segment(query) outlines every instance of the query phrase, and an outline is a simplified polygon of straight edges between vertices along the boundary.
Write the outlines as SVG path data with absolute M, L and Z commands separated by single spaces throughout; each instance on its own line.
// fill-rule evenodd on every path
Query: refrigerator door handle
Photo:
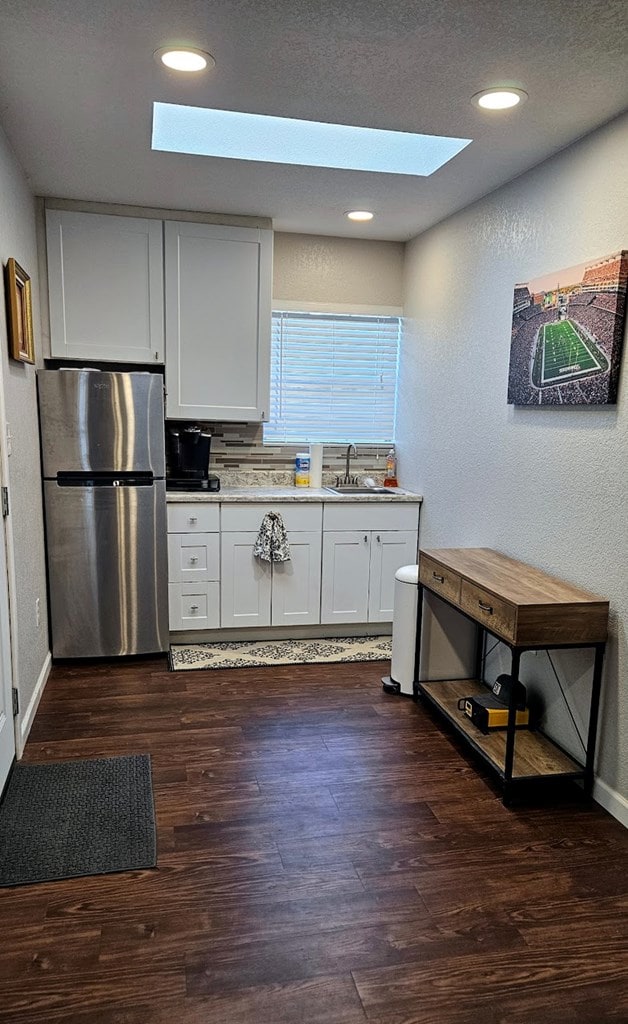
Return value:
M 134 474 L 104 474 L 96 475 L 73 473 L 58 473 L 55 481 L 59 487 L 130 487 L 153 486 L 155 481 L 152 475 Z

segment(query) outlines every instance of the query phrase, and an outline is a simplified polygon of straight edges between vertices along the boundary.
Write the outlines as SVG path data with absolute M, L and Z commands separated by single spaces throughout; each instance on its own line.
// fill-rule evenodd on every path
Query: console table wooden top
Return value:
M 419 577 L 422 584 L 510 643 L 522 646 L 543 646 L 555 644 L 584 644 L 604 642 L 607 636 L 609 602 L 583 589 L 553 577 L 536 568 L 488 548 L 447 548 L 421 550 L 419 554 Z

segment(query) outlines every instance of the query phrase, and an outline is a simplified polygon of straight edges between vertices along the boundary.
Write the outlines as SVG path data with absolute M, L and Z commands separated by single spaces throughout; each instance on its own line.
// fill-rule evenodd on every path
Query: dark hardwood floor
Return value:
M 382 665 L 366 664 L 169 673 L 164 658 L 143 661 L 54 668 L 24 755 L 29 762 L 140 752 L 152 754 L 159 846 L 158 870 L 105 876 L 0 890 L 0 1021 L 39 1024 L 568 1024 L 628 1021 L 628 832 L 604 812 L 568 799 L 556 806 L 531 804 L 505 809 L 490 779 L 421 706 L 381 694 Z

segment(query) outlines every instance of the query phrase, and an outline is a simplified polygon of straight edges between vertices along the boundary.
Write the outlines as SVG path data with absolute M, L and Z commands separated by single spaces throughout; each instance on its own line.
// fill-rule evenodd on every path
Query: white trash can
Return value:
M 389 693 L 413 696 L 414 663 L 415 659 L 418 581 L 419 565 L 408 565 L 399 568 L 395 574 L 391 671 L 391 675 L 382 679 L 383 689 Z
M 420 679 L 435 680 L 473 678 L 477 633 L 475 624 L 430 591 L 424 590 L 422 615 Z M 418 594 L 419 565 L 408 565 L 400 568 L 395 575 L 392 644 L 391 675 L 381 680 L 386 693 L 413 696 L 416 644 L 417 601 Z

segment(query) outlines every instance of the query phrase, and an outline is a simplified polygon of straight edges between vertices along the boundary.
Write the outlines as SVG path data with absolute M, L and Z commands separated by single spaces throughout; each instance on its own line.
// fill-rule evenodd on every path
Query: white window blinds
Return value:
M 309 442 L 342 443 L 392 443 L 394 439 L 400 330 L 400 319 L 396 317 L 282 312 L 273 312 L 272 321 L 270 419 L 264 426 L 264 442 L 268 444 L 285 444 Z

